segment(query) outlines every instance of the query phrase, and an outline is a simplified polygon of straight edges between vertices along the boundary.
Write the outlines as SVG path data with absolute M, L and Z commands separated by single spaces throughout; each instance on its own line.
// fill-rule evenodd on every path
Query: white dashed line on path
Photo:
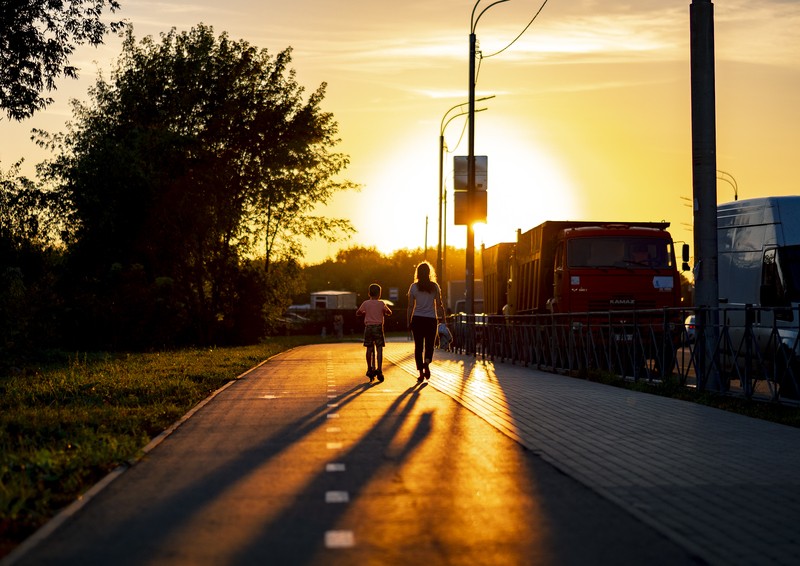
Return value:
M 325 503 L 349 503 L 349 493 L 346 491 L 327 491 L 325 494 Z
M 355 539 L 352 531 L 342 530 L 337 530 L 335 531 L 327 531 L 325 534 L 325 546 L 330 549 L 345 548 L 352 548 L 355 544 Z

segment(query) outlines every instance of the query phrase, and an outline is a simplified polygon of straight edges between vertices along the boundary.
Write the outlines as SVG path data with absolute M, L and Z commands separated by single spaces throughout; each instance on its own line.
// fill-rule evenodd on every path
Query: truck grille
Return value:
M 615 297 L 610 300 L 593 300 L 589 301 L 588 306 L 590 311 L 599 311 L 603 312 L 613 310 L 631 310 L 635 309 L 640 310 L 653 309 L 657 308 L 654 300 L 638 300 L 628 297 Z

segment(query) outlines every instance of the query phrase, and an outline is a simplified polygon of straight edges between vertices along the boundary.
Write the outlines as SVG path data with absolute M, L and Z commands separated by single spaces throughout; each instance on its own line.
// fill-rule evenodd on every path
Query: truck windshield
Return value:
M 671 242 L 663 239 L 640 237 L 588 237 L 569 240 L 567 261 L 570 268 L 619 267 L 637 269 L 670 269 L 674 264 Z

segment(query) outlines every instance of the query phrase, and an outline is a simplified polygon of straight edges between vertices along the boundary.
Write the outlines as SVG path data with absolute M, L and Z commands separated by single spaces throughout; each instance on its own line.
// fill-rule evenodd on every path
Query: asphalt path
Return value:
M 703 564 L 700 559 L 619 506 L 560 471 L 450 397 L 427 384 L 418 385 L 406 367 L 385 363 L 385 383 L 367 383 L 363 347 L 356 344 L 326 344 L 298 348 L 278 355 L 223 388 L 132 466 L 59 522 L 50 535 L 1 564 L 48 565 L 263 565 L 411 564 L 654 565 Z

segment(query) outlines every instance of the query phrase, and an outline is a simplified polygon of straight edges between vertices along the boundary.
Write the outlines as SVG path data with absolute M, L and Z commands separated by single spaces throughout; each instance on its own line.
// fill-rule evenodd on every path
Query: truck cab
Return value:
M 556 221 L 545 222 L 525 232 L 517 231 L 517 241 L 483 249 L 482 255 L 484 275 L 489 281 L 487 297 L 489 313 L 502 313 L 510 324 L 533 324 L 529 316 L 536 317 L 537 330 L 543 327 L 546 337 L 536 338 L 550 342 L 555 351 L 570 351 L 568 343 L 608 344 L 597 356 L 587 357 L 581 363 L 630 375 L 647 373 L 664 376 L 671 374 L 683 326 L 680 314 L 680 280 L 668 222 L 626 222 Z M 500 286 L 504 280 L 507 285 L 504 293 Z
M 680 281 L 676 265 L 672 239 L 666 230 L 652 227 L 630 226 L 622 224 L 568 228 L 561 232 L 557 245 L 554 263 L 553 295 L 548 304 L 549 310 L 554 313 L 573 312 L 605 312 L 613 310 L 638 310 L 674 307 L 680 305 Z

